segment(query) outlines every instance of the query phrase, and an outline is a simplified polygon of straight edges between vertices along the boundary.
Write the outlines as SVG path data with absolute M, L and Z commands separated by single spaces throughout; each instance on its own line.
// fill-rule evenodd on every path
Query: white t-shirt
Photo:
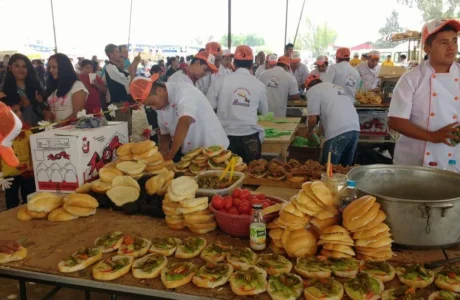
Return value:
M 297 68 L 293 74 L 296 79 L 298 86 L 300 86 L 304 84 L 306 79 L 307 78 L 309 74 L 309 70 L 308 69 L 303 63 L 299 63 Z
M 260 65 L 257 69 L 255 73 L 255 77 L 258 79 L 259 79 L 262 73 L 266 70 L 265 65 L 266 64 L 261 64 L 263 65 Z
M 328 140 L 333 138 L 341 134 L 352 131 L 360 131 L 358 115 L 355 107 L 350 101 L 346 101 L 348 97 L 344 89 L 340 87 L 327 82 L 323 82 L 315 85 L 307 91 L 308 107 L 308 116 L 320 116 L 320 120 L 325 130 L 325 139 Z
M 247 69 L 240 68 L 231 74 L 221 77 L 212 83 L 207 95 L 213 109 L 217 109 L 217 115 L 227 135 L 232 136 L 245 136 L 259 132 L 262 142 L 264 130 L 258 124 L 257 111 L 264 115 L 268 113 L 267 94 L 266 87 L 250 73 Z
M 297 82 L 294 76 L 285 71 L 281 66 L 277 66 L 273 68 L 268 70 L 267 70 L 260 75 L 260 80 L 267 88 L 268 103 L 269 111 L 274 113 L 274 117 L 286 117 L 287 102 L 290 95 L 294 95 L 299 94 Z
M 374 69 L 370 69 L 368 65 L 368 63 L 360 63 L 356 68 L 361 78 L 362 83 L 363 82 L 362 86 L 364 90 L 365 91 L 366 91 L 377 88 L 379 80 L 378 75 L 380 71 L 380 65 L 377 65 Z
M 224 76 L 228 74 L 229 73 L 227 69 L 222 65 L 220 65 L 217 73 L 213 74 L 209 72 L 202 78 L 197 81 L 196 83 L 196 87 L 205 95 L 206 95 L 210 86 L 213 81 L 217 80 L 220 76 Z
M 181 70 L 180 70 L 176 72 L 168 78 L 168 82 L 186 82 L 192 85 L 194 85 L 193 81 Z
M 190 116 L 195 121 L 191 124 L 187 135 L 182 146 L 182 154 L 199 147 L 206 147 L 216 145 L 222 145 L 226 150 L 229 145 L 229 141 L 222 126 L 209 102 L 205 96 L 192 85 L 182 82 L 169 82 L 165 83 L 168 94 L 169 105 L 163 109 L 157 111 L 158 115 L 158 124 L 162 135 L 170 134 L 173 140 L 179 119 L 183 116 Z
M 325 79 L 327 72 L 319 72 L 318 69 L 313 69 L 315 70 L 311 71 L 309 75 L 312 75 L 313 74 L 317 76 L 323 81 L 325 81 Z
M 360 76 L 357 70 L 351 66 L 349 62 L 345 61 L 330 66 L 324 79 L 325 82 L 329 82 L 339 86 L 343 87 L 345 91 L 350 98 L 353 103 L 355 100 L 355 95 L 356 91 L 359 87 L 360 80 Z
M 69 92 L 63 97 L 56 97 L 56 91 L 48 97 L 48 103 L 52 112 L 56 115 L 56 121 L 66 120 L 73 112 L 72 99 L 72 95 L 77 92 L 83 90 L 86 94 L 86 100 L 88 95 L 88 91 L 84 85 L 80 80 L 76 80 L 73 85 Z

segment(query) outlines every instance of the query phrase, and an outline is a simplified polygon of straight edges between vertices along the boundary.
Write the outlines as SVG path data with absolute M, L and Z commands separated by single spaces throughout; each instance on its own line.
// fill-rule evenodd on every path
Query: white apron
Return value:
M 435 131 L 459 120 L 460 110 L 460 71 L 455 67 L 455 71 L 450 73 L 439 73 L 431 75 L 430 86 L 430 107 L 428 123 L 428 131 Z M 428 167 L 431 162 L 436 162 L 439 169 L 443 169 L 448 165 L 448 161 L 452 159 L 460 160 L 460 144 L 455 147 L 451 147 L 443 143 L 438 143 L 434 144 L 426 141 L 423 165 Z

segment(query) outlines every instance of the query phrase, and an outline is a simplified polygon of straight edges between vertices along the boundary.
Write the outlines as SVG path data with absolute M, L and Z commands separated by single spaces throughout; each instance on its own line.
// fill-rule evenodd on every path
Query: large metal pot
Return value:
M 376 197 L 387 217 L 385 222 L 390 226 L 394 241 L 404 247 L 416 249 L 427 249 L 437 247 L 447 248 L 460 242 L 460 175 L 450 172 L 421 167 L 389 165 L 371 165 L 354 168 L 348 174 L 348 179 L 356 181 L 359 196 L 372 195 Z

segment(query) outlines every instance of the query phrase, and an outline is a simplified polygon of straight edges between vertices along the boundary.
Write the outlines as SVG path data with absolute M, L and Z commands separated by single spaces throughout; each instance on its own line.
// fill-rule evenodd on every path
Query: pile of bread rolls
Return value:
M 164 196 L 166 193 L 168 188 L 172 182 L 173 178 L 174 180 L 174 175 L 175 175 L 173 171 L 168 171 L 165 169 L 163 169 L 164 171 L 158 175 L 155 176 L 146 181 L 145 185 L 145 189 L 148 195 L 153 196 L 151 195 L 155 195 Z
M 323 247 L 320 254 L 326 257 L 337 258 L 350 258 L 355 256 L 355 253 L 352 247 L 354 246 L 354 242 L 348 231 L 343 227 L 338 225 L 334 225 L 323 229 L 321 232 L 320 240 L 317 245 L 323 245 Z
M 88 195 L 75 193 L 66 196 L 50 193 L 36 193 L 28 200 L 28 204 L 20 207 L 17 214 L 17 219 L 23 221 L 28 221 L 32 219 L 47 219 L 50 221 L 68 221 L 76 219 L 80 217 L 87 217 L 95 214 L 96 210 L 99 205 L 96 199 Z
M 365 196 L 354 201 L 347 206 L 343 212 L 343 226 L 348 230 L 353 232 L 353 238 L 356 246 L 357 258 L 368 261 L 382 261 L 390 259 L 393 255 L 391 248 L 392 242 L 390 228 L 382 222 L 386 219 L 385 213 L 380 208 L 380 204 L 376 202 L 376 198 L 371 196 Z
M 128 167 L 124 170 L 131 173 L 136 172 L 132 169 L 130 162 L 137 162 L 138 164 L 145 165 L 145 168 L 137 174 L 144 172 L 154 172 L 162 169 L 165 165 L 162 154 L 158 151 L 158 147 L 156 146 L 155 142 L 148 140 L 135 143 L 128 143 L 121 146 L 117 149 L 117 154 L 119 159 L 122 163 L 122 169 Z M 136 175 L 134 174 L 128 174 L 131 175 Z

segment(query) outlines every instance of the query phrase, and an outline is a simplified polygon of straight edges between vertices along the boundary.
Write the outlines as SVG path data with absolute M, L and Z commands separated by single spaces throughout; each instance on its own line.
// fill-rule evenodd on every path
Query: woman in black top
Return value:
M 175 57 L 169 57 L 168 60 L 167 64 L 169 67 L 165 75 L 165 81 L 167 81 L 171 75 L 172 75 L 177 71 L 179 66 L 179 62 L 177 58 Z

